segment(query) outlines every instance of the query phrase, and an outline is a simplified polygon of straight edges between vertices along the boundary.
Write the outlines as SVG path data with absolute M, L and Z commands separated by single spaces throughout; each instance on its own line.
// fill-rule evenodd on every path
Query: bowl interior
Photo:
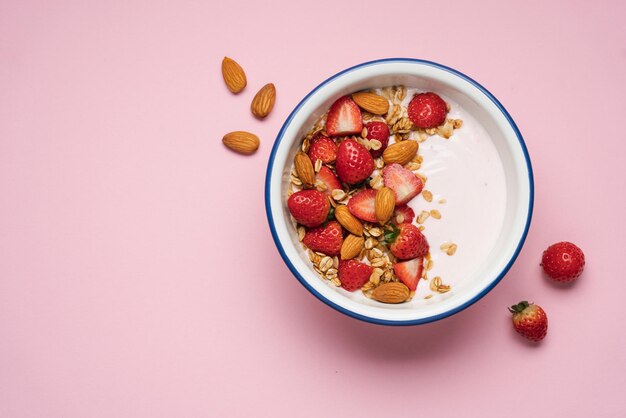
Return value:
M 529 225 L 532 208 L 532 172 L 525 145 L 512 119 L 495 98 L 474 81 L 455 71 L 437 64 L 418 60 L 399 59 L 372 62 L 351 68 L 327 80 L 305 97 L 288 118 L 278 136 L 268 165 L 266 199 L 268 217 L 276 244 L 289 268 L 305 287 L 327 304 L 354 317 L 376 323 L 391 324 L 414 324 L 427 322 L 447 316 L 468 306 L 488 292 L 504 275 L 514 260 L 522 245 Z M 455 102 L 484 128 L 493 143 L 502 167 L 503 182 L 505 190 L 503 219 L 491 249 L 476 269 L 463 278 L 452 291 L 432 298 L 399 305 L 385 305 L 336 288 L 320 278 L 313 269 L 292 225 L 286 203 L 294 154 L 300 149 L 302 139 L 314 123 L 338 97 L 360 90 L 398 85 L 437 93 Z

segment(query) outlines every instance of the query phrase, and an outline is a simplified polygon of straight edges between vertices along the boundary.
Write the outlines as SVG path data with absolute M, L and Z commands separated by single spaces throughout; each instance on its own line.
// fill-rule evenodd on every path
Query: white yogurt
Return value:
M 452 291 L 467 277 L 476 271 L 494 247 L 504 220 L 506 195 L 504 170 L 497 151 L 485 129 L 470 115 L 447 97 L 442 97 L 451 107 L 448 117 L 462 120 L 463 124 L 448 140 L 434 134 L 421 144 L 418 153 L 424 157 L 419 172 L 427 177 L 425 188 L 433 193 L 433 202 L 427 202 L 421 194 L 409 202 L 418 217 L 422 210 L 437 209 L 442 215 L 441 219 L 428 218 L 424 223 L 424 233 L 430 245 L 430 251 L 434 266 L 428 273 L 429 279 L 439 275 L 444 283 L 452 285 Z M 420 281 L 413 303 L 431 293 L 427 281 Z M 455 243 L 458 247 L 455 255 L 449 256 L 439 248 L 445 242 Z M 407 106 L 416 91 L 409 90 L 403 105 Z M 443 198 L 446 203 L 439 203 Z

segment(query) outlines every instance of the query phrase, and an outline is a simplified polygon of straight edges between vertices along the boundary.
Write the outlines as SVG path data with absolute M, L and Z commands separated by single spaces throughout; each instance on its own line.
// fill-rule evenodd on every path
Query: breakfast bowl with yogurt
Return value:
M 385 59 L 361 64 L 343 71 L 321 83 L 299 103 L 281 128 L 271 153 L 266 176 L 266 209 L 270 228 L 279 253 L 295 277 L 319 300 L 347 315 L 370 322 L 389 325 L 411 325 L 435 321 L 458 312 L 487 294 L 504 276 L 519 253 L 529 227 L 533 203 L 532 167 L 522 136 L 507 111 L 488 91 L 470 78 L 450 68 L 427 61 L 411 59 Z

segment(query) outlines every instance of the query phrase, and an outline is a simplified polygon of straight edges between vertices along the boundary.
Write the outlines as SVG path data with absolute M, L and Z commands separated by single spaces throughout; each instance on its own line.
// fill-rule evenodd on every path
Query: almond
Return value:
M 224 81 L 227 87 L 231 92 L 236 94 L 242 91 L 247 85 L 247 81 L 245 73 L 241 66 L 235 61 L 228 57 L 224 57 L 222 64 L 222 73 Z
M 358 256 L 364 247 L 364 238 L 361 236 L 357 236 L 351 234 L 345 238 L 341 247 L 340 254 L 342 260 L 351 259 Z
M 255 135 L 249 132 L 243 131 L 235 131 L 227 134 L 223 137 L 222 141 L 225 146 L 234 151 L 239 153 L 248 155 L 254 153 L 258 148 L 260 143 L 259 138 Z
M 366 111 L 370 113 L 378 115 L 382 115 L 388 112 L 389 108 L 389 103 L 387 99 L 374 93 L 368 92 L 359 92 L 352 95 L 353 100 L 357 103 L 357 105 Z
M 258 118 L 265 118 L 272 110 L 274 106 L 276 96 L 276 92 L 274 84 L 270 83 L 264 86 L 257 92 L 252 101 L 251 106 L 251 113 Z
M 373 299 L 383 303 L 387 303 L 394 304 L 405 302 L 408 298 L 410 294 L 408 287 L 402 283 L 398 282 L 388 282 L 390 283 L 383 284 L 374 289 L 371 295 Z
M 375 198 L 375 211 L 376 217 L 380 224 L 385 225 L 383 224 L 387 223 L 393 214 L 395 207 L 395 193 L 390 188 L 386 187 L 381 187 L 377 192 Z
M 313 186 L 316 180 L 314 168 L 312 162 L 309 157 L 306 153 L 300 151 L 296 155 L 294 161 L 295 168 L 299 178 L 302 182 L 304 186 L 309 188 Z
M 388 146 L 383 153 L 383 161 L 387 164 L 397 163 L 401 165 L 404 165 L 410 162 L 416 156 L 419 146 L 417 142 L 413 140 L 407 140 L 398 142 Z
M 347 230 L 351 233 L 360 237 L 363 233 L 363 227 L 360 221 L 355 217 L 351 213 L 348 209 L 346 205 L 338 205 L 335 209 L 335 217 L 338 222 Z

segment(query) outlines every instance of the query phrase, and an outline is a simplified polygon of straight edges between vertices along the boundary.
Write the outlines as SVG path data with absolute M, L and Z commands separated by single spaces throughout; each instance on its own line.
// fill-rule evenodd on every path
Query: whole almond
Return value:
M 247 81 L 245 73 L 241 66 L 237 62 L 230 58 L 224 57 L 222 64 L 222 73 L 224 81 L 227 87 L 231 92 L 236 94 L 242 91 L 247 85 Z
M 294 161 L 295 168 L 299 178 L 302 182 L 304 186 L 309 188 L 313 186 L 316 180 L 314 168 L 312 162 L 309 157 L 306 153 L 300 151 L 296 155 Z
M 397 163 L 401 165 L 404 165 L 408 163 L 416 156 L 419 146 L 417 142 L 413 140 L 407 140 L 398 142 L 388 146 L 383 153 L 383 161 L 387 164 Z
M 255 135 L 249 132 L 243 131 L 235 131 L 227 134 L 223 137 L 222 141 L 225 146 L 234 151 L 239 153 L 248 155 L 254 153 L 258 149 L 260 142 L 259 138 Z
M 363 227 L 360 221 L 355 217 L 350 212 L 346 205 L 338 205 L 335 209 L 335 217 L 338 222 L 347 230 L 351 233 L 358 236 L 362 236 L 363 232 Z
M 370 113 L 378 115 L 382 115 L 388 112 L 389 108 L 389 103 L 387 99 L 374 93 L 368 92 L 359 92 L 352 95 L 353 100 L 357 103 L 358 106 Z
M 410 294 L 408 287 L 402 283 L 398 282 L 390 282 L 381 285 L 375 288 L 371 294 L 372 298 L 380 302 L 385 303 L 394 304 L 401 303 L 407 300 Z
M 274 84 L 270 83 L 264 86 L 257 92 L 252 101 L 251 106 L 251 113 L 258 118 L 264 118 L 270 113 L 274 106 L 276 96 L 276 92 Z
M 384 224 L 388 222 L 394 212 L 395 206 L 395 193 L 390 188 L 386 187 L 381 187 L 377 192 L 375 198 L 375 213 L 376 217 L 380 224 Z
M 364 239 L 362 236 L 358 236 L 350 234 L 345 238 L 341 247 L 340 254 L 342 260 L 351 259 L 358 256 L 364 247 Z

